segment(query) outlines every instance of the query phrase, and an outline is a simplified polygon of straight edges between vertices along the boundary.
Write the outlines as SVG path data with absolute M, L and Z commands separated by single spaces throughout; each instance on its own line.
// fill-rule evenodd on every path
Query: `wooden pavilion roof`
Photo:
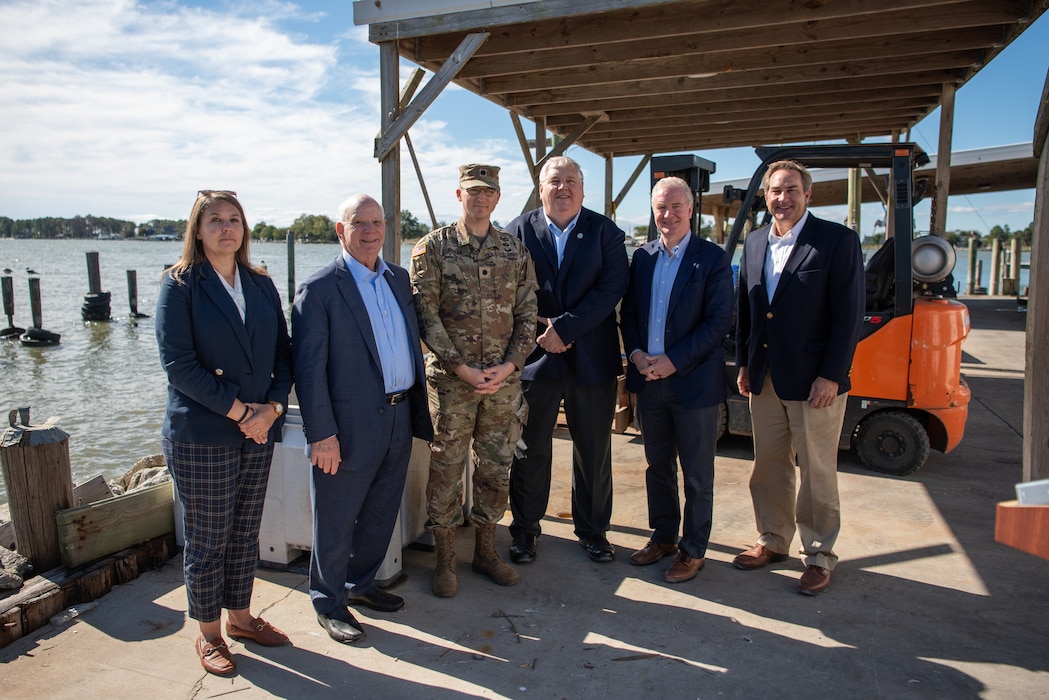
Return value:
M 946 85 L 963 85 L 1049 7 L 1047 0 L 546 0 L 513 4 L 494 1 L 486 8 L 370 22 L 369 38 L 374 44 L 393 41 L 400 56 L 435 73 L 452 59 L 466 36 L 484 31 L 489 36 L 462 65 L 453 82 L 601 156 L 621 156 L 767 144 L 863 138 L 905 133 L 939 105 Z

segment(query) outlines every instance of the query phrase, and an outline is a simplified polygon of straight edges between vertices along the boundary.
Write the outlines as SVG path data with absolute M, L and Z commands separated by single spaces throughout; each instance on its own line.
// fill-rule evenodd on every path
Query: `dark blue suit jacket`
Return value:
M 378 444 L 376 437 L 381 433 L 383 413 L 392 408 L 385 403 L 386 394 L 380 359 L 368 313 L 353 276 L 341 256 L 308 277 L 297 290 L 292 313 L 294 367 L 297 372 L 296 390 L 307 442 L 312 444 L 337 434 L 344 463 L 358 458 L 369 462 L 386 451 L 386 446 Z M 399 266 L 387 263 L 391 271 L 386 277 L 404 315 L 415 366 L 415 384 L 409 391 L 413 436 L 432 441 L 433 431 L 428 409 L 418 324 L 407 271 Z
M 664 336 L 665 352 L 677 370 L 670 378 L 680 401 L 688 408 L 709 407 L 723 402 L 726 397 L 723 342 L 731 327 L 733 302 L 732 274 L 728 255 L 716 245 L 692 235 L 683 256 L 671 293 Z M 659 241 L 654 239 L 633 253 L 630 268 L 630 284 L 621 308 L 623 344 L 627 354 L 638 348 L 647 352 L 654 268 L 658 259 Z M 627 389 L 636 393 L 643 391 L 646 381 L 631 361 L 627 363 Z
M 246 308 L 245 319 L 241 320 L 235 304 L 210 263 L 205 262 L 186 272 L 181 285 L 165 273 L 158 298 L 156 317 L 156 332 L 161 360 L 169 380 L 167 409 L 161 433 L 171 441 L 214 446 L 240 446 L 246 441 L 236 422 L 225 417 L 237 397 L 244 402 L 263 403 L 274 400 L 286 405 L 293 380 L 290 342 L 284 313 L 278 293 L 270 278 L 239 267 Z M 271 442 L 280 441 L 284 421 L 282 415 L 272 426 L 268 437 Z
M 737 358 L 740 365 L 746 364 L 751 392 L 760 394 L 767 371 L 771 370 L 776 393 L 783 400 L 805 401 L 817 376 L 837 382 L 840 395 L 850 389 L 850 368 L 863 321 L 865 289 L 860 243 L 857 234 L 844 226 L 818 218 L 810 213 L 781 275 L 773 299 L 769 303 L 764 278 L 764 265 L 768 243 L 769 226 L 754 230 L 746 238 L 740 272 L 737 324 Z
M 572 373 L 579 385 L 591 385 L 613 380 L 623 372 L 615 310 L 627 287 L 628 266 L 623 233 L 610 219 L 584 208 L 567 240 L 560 269 L 557 264 L 556 244 L 545 219 L 543 208 L 524 213 L 509 223 L 506 230 L 524 242 L 532 257 L 538 284 L 537 297 L 538 315 L 550 318 L 564 344 L 575 343 L 567 352 L 549 354 L 537 345 L 527 359 L 522 374 L 522 380 L 557 381 Z M 542 333 L 546 328 L 539 326 L 536 333 Z

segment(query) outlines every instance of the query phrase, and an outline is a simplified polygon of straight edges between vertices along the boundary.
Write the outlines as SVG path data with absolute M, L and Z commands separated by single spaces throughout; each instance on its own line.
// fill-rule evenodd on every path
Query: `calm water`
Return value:
M 15 341 L 0 341 L 0 430 L 7 427 L 8 411 L 30 405 L 32 424 L 40 424 L 53 415 L 60 419 L 58 425 L 68 434 L 73 480 L 77 484 L 101 474 L 110 479 L 124 474 L 140 457 L 160 453 L 159 436 L 166 398 L 166 378 L 159 361 L 153 318 L 162 268 L 178 260 L 182 242 L 64 240 L 50 241 L 0 239 L 0 270 L 11 268 L 15 300 L 14 325 L 25 328 L 33 324 L 26 270 L 27 266 L 38 273 L 41 288 L 43 329 L 62 334 L 60 345 L 33 349 Z M 82 322 L 80 308 L 89 289 L 86 252 L 99 252 L 102 290 L 112 292 L 111 322 Z M 286 305 L 288 293 L 287 248 L 285 243 L 252 243 L 251 260 L 265 262 Z M 295 277 L 299 281 L 338 255 L 338 244 L 297 245 L 295 251 Z M 131 320 L 125 271 L 137 270 L 139 311 L 150 317 Z M 0 478 L 0 503 L 7 502 L 6 488 Z M 8 327 L 7 318 L 0 313 L 0 328 Z M 401 257 L 407 261 L 410 248 Z
M 13 341 L 0 341 L 0 415 L 5 429 L 7 411 L 30 405 L 33 425 L 55 415 L 68 435 L 74 483 L 80 483 L 101 474 L 110 479 L 124 474 L 140 457 L 160 453 L 159 434 L 166 397 L 166 378 L 158 360 L 153 316 L 162 268 L 178 260 L 182 242 L 108 241 L 35 241 L 0 239 L 0 270 L 11 268 L 15 295 L 15 326 L 28 327 L 32 322 L 26 268 L 34 269 L 40 278 L 43 329 L 62 334 L 60 345 L 34 349 Z M 82 322 L 80 308 L 88 289 L 86 252 L 99 252 L 103 290 L 112 292 L 111 322 Z M 285 243 L 252 243 L 252 260 L 265 262 L 286 305 L 288 292 L 287 249 Z M 337 244 L 298 245 L 295 250 L 295 276 L 298 282 L 339 254 Z M 138 271 L 138 309 L 151 317 L 135 320 L 129 318 L 126 270 Z M 964 285 L 967 263 L 965 250 L 959 249 L 955 280 Z M 990 251 L 981 251 L 985 287 L 990 266 Z M 0 482 L 0 503 L 6 502 L 6 488 Z M 407 262 L 411 246 L 402 249 L 402 261 Z M 7 328 L 7 319 L 0 314 L 0 327 Z M 1028 271 L 1023 270 L 1021 284 L 1026 286 Z

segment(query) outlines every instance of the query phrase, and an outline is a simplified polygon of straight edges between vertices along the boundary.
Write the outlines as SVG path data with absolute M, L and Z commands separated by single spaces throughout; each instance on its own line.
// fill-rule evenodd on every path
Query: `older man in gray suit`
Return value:
M 314 509 L 313 546 L 310 570 L 310 594 L 319 622 L 332 639 L 347 644 L 364 639 L 364 632 L 347 605 L 361 605 L 387 613 L 403 607 L 404 599 L 376 588 L 374 578 L 385 556 L 400 505 L 413 436 L 432 441 L 433 432 L 428 411 L 418 323 L 406 270 L 380 258 L 385 234 L 385 215 L 379 202 L 366 195 L 356 195 L 342 204 L 336 230 L 344 252 L 331 263 L 313 274 L 298 288 L 293 309 L 293 359 L 298 397 L 311 463 L 311 491 Z

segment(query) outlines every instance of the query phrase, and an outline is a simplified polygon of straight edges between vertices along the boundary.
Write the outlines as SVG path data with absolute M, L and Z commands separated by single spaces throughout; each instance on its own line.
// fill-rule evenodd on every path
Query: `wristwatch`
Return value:
M 272 400 L 268 402 L 273 408 L 277 416 L 281 416 L 285 411 L 284 405 L 277 401 Z

